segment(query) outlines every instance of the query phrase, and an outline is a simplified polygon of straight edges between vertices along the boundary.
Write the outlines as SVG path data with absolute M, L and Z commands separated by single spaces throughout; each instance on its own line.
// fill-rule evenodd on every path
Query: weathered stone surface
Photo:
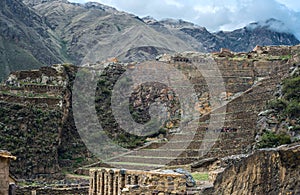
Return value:
M 214 183 L 214 194 L 300 194 L 300 145 L 296 144 L 288 146 L 282 146 L 275 149 L 270 149 L 258 150 L 251 155 L 236 162 L 226 168 L 223 172 L 219 173 Z
M 274 96 L 272 100 L 267 104 L 266 109 L 259 113 L 256 127 L 258 131 L 256 138 L 257 143 L 256 146 L 260 148 L 260 143 L 262 140 L 262 136 L 266 133 L 271 133 L 279 135 L 284 135 L 292 141 L 296 141 L 300 139 L 300 121 L 295 112 L 292 117 L 289 112 L 286 111 L 287 108 L 290 107 L 292 102 L 287 98 L 285 93 L 283 89 L 285 81 L 296 79 L 300 74 L 300 64 L 295 64 L 289 68 L 289 74 L 288 78 L 276 86 L 276 91 L 274 92 Z M 296 95 L 298 90 L 291 86 L 289 90 L 294 89 Z M 299 99 L 296 98 L 292 101 L 299 103 Z M 293 111 L 296 112 L 298 111 Z

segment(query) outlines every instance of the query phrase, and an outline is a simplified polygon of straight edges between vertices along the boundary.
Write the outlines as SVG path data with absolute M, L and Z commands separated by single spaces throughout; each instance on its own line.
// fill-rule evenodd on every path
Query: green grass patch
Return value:
M 195 173 L 191 173 L 191 174 L 194 179 L 194 180 L 199 181 L 208 181 L 209 179 L 209 174 L 207 173 L 203 173 L 193 172 Z

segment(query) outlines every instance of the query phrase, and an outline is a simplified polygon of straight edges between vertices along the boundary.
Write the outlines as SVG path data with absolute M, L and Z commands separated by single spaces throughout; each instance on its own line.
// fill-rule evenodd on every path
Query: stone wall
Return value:
M 57 109 L 44 109 L 33 106 L 27 106 L 10 103 L 0 102 L 0 117 L 1 121 L 0 126 L 0 145 L 5 149 L 11 151 L 14 155 L 18 156 L 17 160 L 11 163 L 11 172 L 19 178 L 38 178 L 42 177 L 49 178 L 58 176 L 61 169 L 58 165 L 58 154 L 57 149 L 59 146 L 59 134 L 58 129 L 61 122 L 61 112 Z
M 91 176 L 90 184 L 89 195 L 120 195 L 118 194 L 127 195 L 142 195 L 140 194 L 149 195 L 162 193 L 165 194 L 184 194 L 186 191 L 186 176 L 182 174 L 176 173 L 165 173 L 154 171 L 140 171 L 136 170 L 114 169 L 101 169 L 90 169 L 90 178 Z
M 39 107 L 56 108 L 61 106 L 62 102 L 60 98 L 52 98 L 34 97 L 18 96 L 7 94 L 3 94 L 1 95 L 0 96 L 0 101 L 8 102 L 13 103 L 21 103 L 24 105 L 34 105 Z
M 49 187 L 41 187 L 37 186 L 33 187 L 34 186 L 28 187 L 18 187 L 16 190 L 16 195 L 58 195 L 64 195 L 68 194 L 73 195 L 87 195 L 88 193 L 89 187 L 87 186 L 74 186 L 69 185 L 71 186 L 57 187 L 53 186 Z

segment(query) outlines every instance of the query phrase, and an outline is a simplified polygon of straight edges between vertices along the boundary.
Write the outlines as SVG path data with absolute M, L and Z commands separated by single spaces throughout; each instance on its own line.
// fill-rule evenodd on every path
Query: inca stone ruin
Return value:
M 117 133 L 126 135 L 117 125 L 109 106 L 112 87 L 121 75 L 126 71 L 136 69 L 138 65 L 131 63 L 125 64 L 116 61 L 93 65 L 100 66 L 104 70 L 96 94 L 96 110 L 101 111 L 99 117 L 106 132 L 113 138 L 130 149 L 129 153 L 106 160 L 99 159 L 89 152 L 80 138 L 73 118 L 72 95 L 72 87 L 78 67 L 68 64 L 47 67 L 32 71 L 20 71 L 11 73 L 8 78 L 1 86 L 0 100 L 1 110 L 11 116 L 1 115 L 1 146 L 13 152 L 18 160 L 12 162 L 11 169 L 12 173 L 18 177 L 36 180 L 41 179 L 48 181 L 64 178 L 60 171 L 71 167 L 77 169 L 76 173 L 90 177 L 89 194 L 93 195 L 104 194 L 147 194 L 151 193 L 164 194 L 184 194 L 188 192 L 196 194 L 210 194 L 227 193 L 228 189 L 219 185 L 230 182 L 220 179 L 222 174 L 229 174 L 226 166 L 238 166 L 234 162 L 250 162 L 243 157 L 233 157 L 228 161 L 232 162 L 223 167 L 215 164 L 232 155 L 261 155 L 254 153 L 255 138 L 258 132 L 256 125 L 259 113 L 264 110 L 266 103 L 273 98 L 273 95 L 281 81 L 288 76 L 290 68 L 300 63 L 299 53 L 300 49 L 299 45 L 291 47 L 262 47 L 248 53 L 235 53 L 225 50 L 207 55 L 213 58 L 222 75 L 225 85 L 225 91 L 219 94 L 218 98 L 225 103 L 214 111 L 209 103 L 208 88 L 202 75 L 192 63 L 195 56 L 204 54 L 186 52 L 174 55 L 163 55 L 158 58 L 158 62 L 175 68 L 181 71 L 195 88 L 199 102 L 196 109 L 200 116 L 199 124 L 191 141 L 187 139 L 190 135 L 180 133 L 178 126 L 180 120 L 176 114 L 180 106 L 176 94 L 167 86 L 156 84 L 143 86 L 135 89 L 130 100 L 132 107 L 132 113 L 146 121 L 150 119 L 147 113 L 150 103 L 159 97 L 167 106 L 167 122 L 163 124 L 159 133 L 152 136 L 140 138 L 128 135 L 132 142 L 125 139 Z M 189 189 L 185 184 L 185 179 L 182 174 L 170 175 L 152 170 L 157 169 L 171 169 L 182 167 L 191 172 L 199 172 L 208 177 L 203 181 L 198 181 L 196 186 Z M 212 113 L 225 108 L 225 112 L 218 112 L 226 118 L 223 126 L 216 126 L 212 129 L 208 126 L 210 120 L 214 117 Z M 36 192 L 41 194 L 46 190 L 41 187 L 33 189 L 19 189 L 19 194 Z M 216 132 L 219 136 L 212 139 L 204 136 L 210 131 Z M 88 192 L 87 186 L 82 187 L 72 185 L 72 189 L 81 189 L 83 194 Z M 290 174 L 280 179 L 292 180 L 291 175 L 297 176 L 293 169 Z M 201 150 L 203 146 L 213 144 L 209 151 Z M 289 192 L 288 188 L 280 188 L 275 192 Z M 251 171 L 248 167 L 246 172 L 235 171 L 241 174 L 247 174 Z M 9 145 L 11 140 L 18 142 L 17 146 Z M 240 192 L 241 187 L 236 187 L 233 192 Z M 283 168 L 273 170 L 282 174 Z M 289 150 L 279 150 L 280 155 Z M 300 186 L 292 185 L 293 189 Z M 266 187 L 260 187 L 261 192 Z M 298 148 L 293 154 L 297 155 Z M 186 148 L 180 147 L 187 144 Z M 62 189 L 67 190 L 66 185 Z M 61 188 L 53 188 L 54 191 Z

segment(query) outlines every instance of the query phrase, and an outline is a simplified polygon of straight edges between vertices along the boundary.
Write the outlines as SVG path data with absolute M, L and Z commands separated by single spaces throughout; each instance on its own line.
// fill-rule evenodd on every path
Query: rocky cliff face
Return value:
M 300 193 L 300 177 L 299 173 L 300 165 L 300 145 L 283 146 L 275 149 L 267 149 L 256 151 L 251 155 L 231 165 L 218 175 L 214 183 L 214 192 L 211 194 L 296 194 Z

